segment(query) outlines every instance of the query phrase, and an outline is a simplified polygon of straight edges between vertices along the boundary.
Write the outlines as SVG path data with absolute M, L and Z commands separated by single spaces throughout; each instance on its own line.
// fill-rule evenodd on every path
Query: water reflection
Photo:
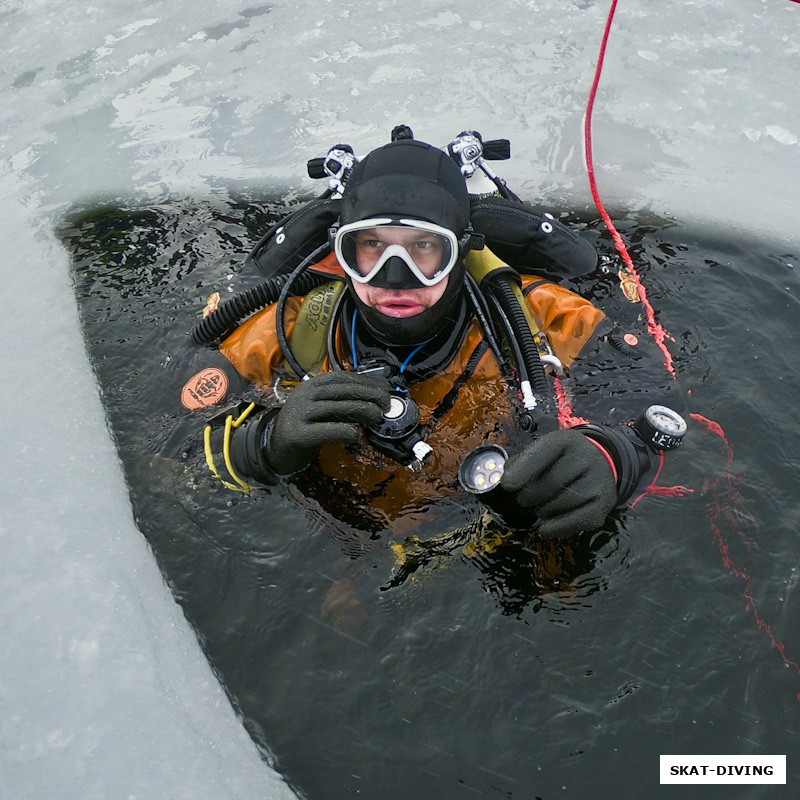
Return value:
M 791 744 L 798 681 L 757 621 L 767 621 L 788 658 L 796 661 L 798 617 L 793 566 L 798 563 L 796 477 L 800 440 L 792 410 L 800 379 L 796 359 L 800 315 L 796 257 L 745 244 L 709 242 L 666 221 L 633 219 L 619 226 L 642 268 L 653 302 L 676 341 L 672 343 L 684 391 L 721 424 L 738 453 L 727 474 L 721 442 L 687 441 L 682 459 L 707 480 L 708 491 L 679 502 L 653 498 L 594 533 L 557 541 L 511 534 L 472 500 L 453 493 L 437 501 L 444 487 L 421 487 L 415 507 L 364 515 L 377 497 L 326 495 L 301 481 L 283 494 L 266 491 L 235 497 L 190 469 L 153 455 L 151 444 L 174 424 L 162 397 L 188 349 L 188 335 L 210 290 L 233 291 L 259 280 L 242 272 L 242 256 L 281 209 L 281 200 L 245 197 L 231 201 L 166 203 L 143 208 L 111 206 L 77 213 L 60 231 L 70 252 L 87 345 L 126 472 L 137 521 L 251 735 L 310 798 L 364 796 L 393 798 L 491 796 L 563 796 L 562 786 L 602 786 L 604 776 L 656 758 L 659 752 L 784 752 Z M 575 287 L 625 322 L 640 311 L 619 297 L 613 247 L 598 227 L 583 230 L 601 250 L 601 269 Z M 719 560 L 721 539 L 749 578 L 746 585 Z M 717 534 L 708 523 L 715 501 L 722 508 L 712 522 L 727 526 Z
M 520 617 L 527 608 L 538 612 L 549 595 L 556 595 L 556 605 L 566 608 L 579 604 L 604 587 L 603 577 L 593 571 L 600 555 L 607 547 L 618 527 L 611 518 L 602 531 L 559 538 L 552 538 L 509 530 L 487 513 L 466 528 L 427 540 L 414 536 L 392 545 L 397 566 L 392 577 L 381 589 L 388 590 L 399 587 L 412 577 L 417 578 L 447 562 L 451 558 L 460 558 L 479 571 L 481 585 L 496 601 L 503 614 Z

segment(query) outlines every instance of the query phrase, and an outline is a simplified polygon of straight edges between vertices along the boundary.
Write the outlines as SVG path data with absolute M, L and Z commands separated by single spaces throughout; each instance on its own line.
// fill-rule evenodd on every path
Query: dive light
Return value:
M 508 456 L 507 452 L 501 446 L 492 444 L 483 444 L 470 451 L 461 463 L 458 476 L 459 482 L 464 490 L 478 497 L 482 503 L 500 518 L 511 529 L 527 530 L 535 527 L 536 515 L 529 509 L 524 509 L 517 503 L 515 495 L 502 488 L 501 482 Z
M 473 494 L 480 495 L 486 494 L 498 486 L 502 477 L 508 456 L 505 450 L 501 446 L 485 444 L 473 449 L 462 462 L 458 475 L 461 486 L 467 491 Z
M 613 426 L 583 425 L 579 426 L 589 437 L 600 441 L 606 449 L 614 451 L 616 464 L 620 470 L 618 488 L 619 502 L 625 503 L 641 479 L 656 464 L 652 454 L 675 449 L 680 445 L 687 429 L 687 424 L 681 415 L 666 406 L 652 404 L 630 425 Z M 462 461 L 458 476 L 462 488 L 475 496 L 511 529 L 533 529 L 536 524 L 535 514 L 517 503 L 515 494 L 507 491 L 501 486 L 508 454 L 499 445 L 485 444 L 474 448 Z

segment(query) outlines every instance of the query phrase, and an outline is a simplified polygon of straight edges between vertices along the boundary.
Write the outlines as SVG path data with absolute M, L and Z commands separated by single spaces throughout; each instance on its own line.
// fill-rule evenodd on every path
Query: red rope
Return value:
M 666 368 L 673 378 L 677 377 L 672 356 L 666 345 L 666 339 L 674 340 L 657 321 L 654 309 L 648 298 L 646 289 L 637 271 L 621 236 L 615 227 L 600 197 L 595 176 L 592 140 L 592 124 L 593 110 L 605 58 L 606 49 L 617 4 L 617 0 L 612 1 L 602 40 L 593 82 L 590 92 L 584 120 L 584 134 L 585 156 L 591 193 L 595 204 L 605 224 L 612 235 L 615 245 L 623 260 L 625 267 L 620 274 L 621 280 L 633 282 L 640 301 L 645 308 L 648 330 L 664 356 Z
M 793 669 L 800 677 L 800 665 L 787 655 L 785 643 L 778 639 L 772 626 L 761 615 L 752 590 L 752 576 L 747 566 L 740 566 L 733 557 L 730 544 L 724 532 L 726 528 L 734 530 L 747 552 L 758 549 L 757 543 L 745 533 L 741 521 L 743 517 L 750 523 L 754 522 L 745 511 L 744 503 L 739 486 L 742 476 L 735 476 L 731 470 L 734 458 L 733 449 L 720 425 L 698 414 L 691 414 L 692 419 L 720 438 L 726 453 L 726 469 L 719 475 L 710 480 L 705 488 L 711 499 L 708 517 L 713 539 L 719 550 L 723 565 L 731 575 L 744 583 L 742 594 L 746 602 L 746 608 L 752 615 L 758 629 L 764 631 L 773 647 L 778 651 L 786 667 Z M 800 701 L 800 692 L 796 697 Z
M 744 511 L 744 502 L 738 485 L 741 479 L 734 476 L 731 470 L 734 455 L 724 431 L 719 424 L 698 414 L 690 414 L 692 418 L 722 440 L 726 453 L 726 466 L 722 475 L 715 478 L 708 487 L 712 500 L 708 518 L 713 538 L 720 552 L 723 564 L 730 575 L 744 582 L 743 596 L 759 630 L 764 631 L 773 646 L 780 654 L 785 666 L 794 670 L 800 677 L 800 665 L 787 655 L 785 644 L 778 639 L 771 625 L 761 616 L 752 592 L 752 577 L 747 567 L 738 566 L 731 555 L 730 545 L 723 531 L 726 524 L 732 528 L 748 552 L 757 548 L 756 542 L 747 535 L 742 524 L 742 519 L 747 517 Z M 599 196 L 593 162 L 592 133 L 591 129 L 594 106 L 603 66 L 608 42 L 618 0 L 612 0 L 602 40 L 596 69 L 587 105 L 584 124 L 585 157 L 591 191 L 595 204 L 613 238 L 616 247 L 625 265 L 619 272 L 624 291 L 626 282 L 632 283 L 640 300 L 646 311 L 648 330 L 663 354 L 668 372 L 676 379 L 672 356 L 666 346 L 666 339 L 674 340 L 658 322 L 644 286 L 621 236 L 615 227 Z M 561 427 L 566 427 L 576 423 L 568 396 L 558 381 L 556 389 Z M 659 487 L 655 485 L 661 471 L 661 465 L 648 493 L 680 493 L 689 491 L 682 487 Z
M 576 416 L 574 412 L 570 397 L 563 383 L 559 377 L 556 375 L 554 379 L 556 402 L 557 400 L 559 428 L 569 428 L 577 425 L 590 423 L 588 419 Z

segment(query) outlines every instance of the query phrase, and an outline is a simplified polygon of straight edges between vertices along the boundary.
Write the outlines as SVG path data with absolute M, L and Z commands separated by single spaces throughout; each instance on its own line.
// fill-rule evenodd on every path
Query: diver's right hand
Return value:
M 383 378 L 351 372 L 338 371 L 320 374 L 302 382 L 290 393 L 286 402 L 268 428 L 263 454 L 270 468 L 278 475 L 288 475 L 308 465 L 315 457 L 323 445 L 330 442 L 355 443 L 359 440 L 359 426 L 377 425 L 390 405 L 390 383 Z

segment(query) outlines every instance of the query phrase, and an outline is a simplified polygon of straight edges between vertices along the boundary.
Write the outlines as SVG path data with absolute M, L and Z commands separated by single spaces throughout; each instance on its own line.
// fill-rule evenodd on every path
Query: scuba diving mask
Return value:
M 334 249 L 339 263 L 350 278 L 360 284 L 369 284 L 383 288 L 406 289 L 435 286 L 449 275 L 459 258 L 461 247 L 456 235 L 450 229 L 422 220 L 380 217 L 361 220 L 341 226 L 335 232 L 333 239 Z

